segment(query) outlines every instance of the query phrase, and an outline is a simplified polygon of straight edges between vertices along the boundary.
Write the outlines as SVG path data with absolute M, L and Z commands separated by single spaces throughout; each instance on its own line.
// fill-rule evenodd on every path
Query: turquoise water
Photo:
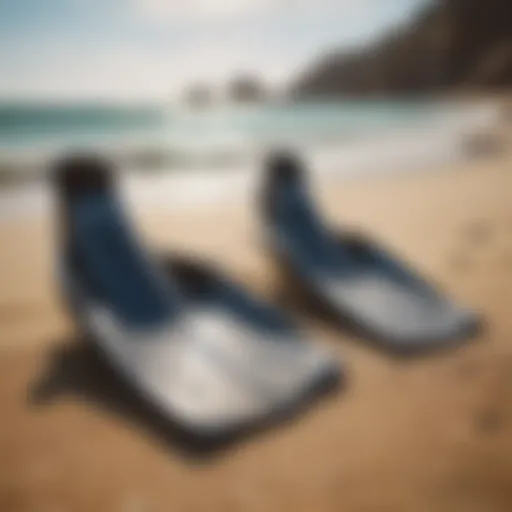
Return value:
M 332 168 L 342 163 L 347 167 L 368 168 L 375 161 L 381 163 L 386 159 L 395 162 L 417 158 L 424 159 L 436 154 L 450 155 L 463 130 L 489 116 L 489 108 L 463 106 L 444 102 L 415 102 L 360 101 L 354 102 L 268 105 L 239 107 L 220 106 L 204 110 L 194 110 L 159 106 L 133 107 L 78 105 L 70 106 L 0 105 L 0 163 L 4 162 L 3 169 L 36 169 L 65 151 L 79 149 L 101 150 L 121 158 L 124 164 L 140 170 L 151 168 L 177 170 L 219 168 L 246 168 L 269 149 L 282 147 L 298 149 L 322 165 L 328 162 Z
M 0 148 L 9 149 L 31 149 L 48 145 L 54 145 L 62 147 L 71 144 L 88 143 L 101 140 L 105 137 L 119 137 L 129 133 L 154 130 L 162 125 L 163 119 L 162 113 L 159 109 L 141 108 L 134 109 L 94 106 L 61 106 L 27 105 L 20 104 L 12 105 L 0 105 Z
M 236 108 L 217 108 L 206 111 L 189 111 L 167 108 L 148 107 L 132 108 L 89 106 L 69 106 L 65 107 L 14 105 L 0 105 L 0 149 L 28 149 L 51 147 L 58 149 L 79 145 L 112 144 L 138 140 L 142 142 L 166 145 L 170 148 L 189 147 L 203 148 L 207 146 L 279 141 L 289 141 L 312 142 L 332 139 L 341 140 L 355 136 L 387 132 L 394 127 L 411 127 L 423 124 L 428 120 L 447 112 L 446 108 L 425 103 L 421 104 L 389 102 L 360 102 L 341 104 L 314 104 Z

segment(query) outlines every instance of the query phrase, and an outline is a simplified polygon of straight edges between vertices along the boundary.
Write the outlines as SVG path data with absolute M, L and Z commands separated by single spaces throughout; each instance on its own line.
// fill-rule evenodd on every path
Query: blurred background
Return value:
M 226 186 L 253 166 L 262 152 L 275 147 L 299 147 L 321 170 L 346 173 L 420 167 L 460 157 L 466 137 L 487 132 L 496 122 L 500 109 L 488 97 L 504 90 L 512 83 L 512 38 L 510 5 L 505 1 L 417 0 L 294 0 L 214 0 L 181 2 L 158 0 L 3 0 L 0 7 L 0 184 L 4 185 L 37 180 L 55 156 L 69 149 L 98 149 L 120 161 L 123 168 L 141 173 L 158 171 L 184 174 L 194 170 L 204 183 L 211 179 L 211 194 L 220 194 L 221 177 L 207 178 L 214 171 L 222 171 Z

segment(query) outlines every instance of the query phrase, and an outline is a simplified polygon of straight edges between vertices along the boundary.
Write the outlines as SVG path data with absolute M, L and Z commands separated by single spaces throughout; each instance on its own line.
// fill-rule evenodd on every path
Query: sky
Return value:
M 219 89 L 236 75 L 255 74 L 272 87 L 282 88 L 326 51 L 362 44 L 395 25 L 405 22 L 424 0 L 0 0 L 0 98 L 67 100 L 164 100 L 178 97 L 191 84 L 204 83 Z

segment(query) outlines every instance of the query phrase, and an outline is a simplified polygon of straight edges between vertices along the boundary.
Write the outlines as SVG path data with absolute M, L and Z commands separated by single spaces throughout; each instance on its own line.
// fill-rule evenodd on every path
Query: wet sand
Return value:
M 512 508 L 512 157 L 508 154 L 437 172 L 317 185 L 325 214 L 335 226 L 351 224 L 383 242 L 441 285 L 449 295 L 484 314 L 487 329 L 477 338 L 445 352 L 407 359 L 398 359 L 322 319 L 295 309 L 296 317 L 318 342 L 331 346 L 347 369 L 346 389 L 317 403 L 297 419 L 241 441 L 207 457 L 195 457 L 151 420 L 88 351 L 82 348 L 60 305 L 53 281 L 54 226 L 49 218 L 0 221 L 0 512 L 146 512 L 311 511 L 380 512 L 510 512 Z M 265 252 L 253 204 L 224 205 L 198 212 L 176 213 L 157 211 L 137 212 L 135 220 L 149 243 L 158 248 L 179 250 L 211 260 L 262 296 L 282 302 L 283 284 Z

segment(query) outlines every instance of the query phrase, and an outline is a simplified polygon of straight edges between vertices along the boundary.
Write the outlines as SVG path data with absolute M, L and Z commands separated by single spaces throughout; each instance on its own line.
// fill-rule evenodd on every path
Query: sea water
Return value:
M 487 103 L 467 104 L 444 101 L 341 101 L 238 106 L 228 105 L 197 109 L 159 105 L 140 106 L 0 104 L 0 172 L 5 173 L 23 173 L 44 183 L 45 172 L 60 155 L 76 150 L 90 150 L 102 152 L 119 160 L 121 168 L 128 171 L 124 186 L 136 204 L 148 200 L 153 204 L 176 206 L 192 205 L 218 199 L 226 194 L 250 190 L 264 156 L 273 149 L 296 150 L 316 172 L 344 177 L 356 177 L 374 173 L 426 169 L 462 156 L 462 140 L 466 134 L 489 127 L 495 121 L 496 107 Z M 24 210 L 22 203 L 40 204 L 34 197 L 24 202 L 9 195 L 0 205 L 0 211 L 5 211 L 6 201 Z M 41 185 L 32 184 L 31 195 L 40 194 Z

